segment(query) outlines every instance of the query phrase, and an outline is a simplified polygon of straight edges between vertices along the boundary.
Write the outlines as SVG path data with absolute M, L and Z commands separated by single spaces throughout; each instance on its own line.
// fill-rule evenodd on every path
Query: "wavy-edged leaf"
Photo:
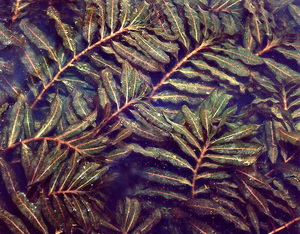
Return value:
M 189 1 L 185 0 L 184 2 L 184 6 L 185 16 L 187 18 L 189 26 L 189 31 L 193 39 L 199 44 L 202 34 L 200 30 L 200 19 L 197 12 L 191 7 Z
M 25 173 L 27 179 L 31 178 L 30 177 L 30 170 L 31 166 L 34 156 L 32 150 L 26 144 L 22 144 L 22 148 L 21 155 L 22 163 Z
M 215 162 L 223 164 L 227 164 L 237 166 L 248 166 L 256 162 L 258 156 L 256 155 L 245 155 L 247 156 L 240 154 L 231 155 L 221 154 L 206 154 L 205 157 Z
M 25 135 L 28 138 L 32 137 L 35 130 L 34 127 L 34 122 L 33 118 L 32 111 L 28 105 L 29 104 L 25 103 L 24 116 L 23 124 Z
M 297 50 L 291 50 L 285 49 L 281 47 L 278 47 L 274 49 L 284 55 L 287 59 L 295 59 L 299 65 L 300 63 L 300 52 Z
M 198 69 L 203 70 L 208 70 L 212 73 L 211 74 L 216 76 L 221 80 L 228 81 L 231 85 L 235 85 L 240 86 L 241 91 L 245 90 L 244 89 L 244 85 L 237 81 L 235 77 L 227 75 L 227 74 L 214 67 L 209 65 L 205 62 L 200 60 L 191 60 L 190 62 L 195 65 Z
M 48 133 L 55 127 L 59 120 L 61 116 L 62 112 L 62 102 L 58 94 L 57 94 L 54 99 L 53 99 L 51 104 L 49 114 L 48 112 L 47 116 L 42 125 L 35 135 L 35 137 L 39 137 L 44 136 Z
M 17 176 L 15 172 L 12 167 L 1 158 L 0 161 L 0 169 L 3 181 L 4 181 L 6 188 L 9 194 L 13 194 L 20 189 L 20 185 L 18 181 Z
M 135 191 L 135 195 L 142 195 L 154 197 L 155 196 L 160 196 L 165 198 L 166 199 L 175 199 L 181 201 L 185 201 L 189 199 L 183 194 L 177 193 L 175 193 L 171 191 L 161 189 L 157 190 L 156 189 L 148 188 L 150 189 L 140 190 L 136 192 Z
M 149 217 L 144 220 L 137 228 L 135 228 L 133 233 L 146 233 L 150 232 L 153 227 L 161 220 L 161 213 L 159 209 L 155 209 L 149 216 Z
M 289 132 L 281 128 L 280 129 L 279 127 L 278 132 L 281 138 L 282 139 L 291 143 L 297 146 L 300 146 L 300 132 L 296 131 L 293 131 Z
M 33 50 L 27 42 L 23 47 L 24 54 L 22 55 L 21 60 L 24 65 L 29 73 L 43 81 L 45 80 L 41 65 L 41 60 Z
M 136 144 L 132 143 L 134 144 L 130 144 L 128 147 L 134 151 L 134 152 L 143 154 L 144 156 L 151 157 L 164 161 L 166 161 L 170 163 L 175 166 L 189 169 L 189 170 L 193 171 L 193 168 L 188 161 L 176 154 L 168 151 L 164 149 L 152 147 L 146 147 L 145 149 L 140 146 L 141 145 Z
M 119 0 L 112 0 L 107 2 L 106 3 L 106 21 L 111 33 L 109 34 L 113 34 L 116 28 L 118 20 L 119 9 L 118 8 Z
M 205 199 L 191 199 L 186 202 L 185 205 L 193 212 L 200 215 L 221 215 L 225 220 L 234 224 L 236 228 L 240 229 L 241 230 L 250 232 L 250 230 L 248 226 L 244 223 L 242 219 L 241 219 L 236 216 L 234 216 L 227 211 L 227 210 L 217 203 L 211 200 Z
M 127 233 L 131 230 L 132 230 L 138 220 L 141 210 L 141 206 L 138 200 L 134 198 L 135 199 L 129 199 L 127 196 L 125 202 L 124 210 L 121 211 L 123 215 L 121 218 L 122 219 L 120 224 L 121 224 L 123 230 Z
M 263 58 L 263 59 L 265 63 L 271 71 L 275 74 L 277 79 L 280 81 L 283 79 L 296 77 L 299 77 L 299 73 L 293 70 L 285 64 L 276 62 L 272 59 L 267 58 Z
M 80 133 L 93 123 L 96 119 L 97 115 L 97 110 L 94 111 L 84 119 L 81 121 L 75 123 L 67 127 L 64 132 L 63 132 L 55 138 L 60 139 L 64 139 L 69 138 L 76 135 Z
M 24 193 L 23 193 L 19 191 L 14 194 L 13 194 L 12 198 L 15 204 L 26 218 L 26 219 L 32 223 L 34 227 L 38 229 L 40 232 L 44 233 L 48 233 L 48 229 L 43 219 L 39 209 L 38 208 L 35 204 L 30 202 Z
M 251 124 L 247 124 L 249 125 L 244 125 L 233 130 L 234 131 L 228 132 L 226 133 L 216 139 L 211 141 L 212 146 L 213 145 L 218 144 L 225 143 L 241 139 L 244 137 L 248 136 L 253 133 L 253 132 L 259 128 L 259 126 Z
M 182 79 L 169 79 L 163 84 L 168 84 L 174 87 L 178 90 L 187 92 L 193 94 L 207 94 L 211 92 L 214 88 L 209 86 L 210 85 L 202 83 L 194 82 L 192 83 Z
M 259 144 L 250 143 L 242 142 L 236 142 L 234 143 L 230 143 L 218 145 L 214 145 L 214 146 L 207 148 L 210 150 L 220 154 L 233 154 L 250 155 L 254 155 L 258 153 L 262 150 L 262 146 Z
M 165 116 L 165 117 L 170 124 L 171 124 L 173 129 L 178 133 L 182 134 L 189 143 L 194 146 L 198 149 L 201 149 L 201 147 L 198 141 L 188 129 L 184 126 L 180 124 L 178 124 L 170 120 Z
M 276 125 L 274 127 L 274 123 L 271 121 L 266 121 L 265 124 L 266 140 L 268 152 L 268 156 L 272 163 L 276 163 L 278 157 L 278 153 L 277 140 L 277 134 L 275 129 Z
M 69 183 L 67 191 L 68 190 L 81 190 L 90 185 L 100 178 L 109 168 L 110 167 L 104 167 L 100 168 L 100 164 L 94 163 L 83 163 L 77 173 L 73 176 L 72 180 Z
M 246 66 L 245 66 L 240 62 L 236 60 L 231 59 L 220 55 L 216 55 L 212 53 L 203 53 L 203 56 L 209 60 L 214 61 L 222 68 L 226 69 L 233 73 L 234 74 L 241 76 L 249 76 L 250 74 L 250 72 Z
M 136 104 L 134 105 L 138 110 L 141 115 L 152 123 L 164 130 L 169 131 L 171 130 L 171 127 L 164 118 L 162 114 L 158 112 L 147 103 L 144 103 L 147 105 L 140 104 Z
M 164 137 L 163 137 L 157 133 L 152 129 L 149 129 L 144 127 L 140 125 L 135 121 L 123 117 L 121 118 L 122 122 L 122 123 L 125 127 L 133 130 L 133 134 L 134 133 L 138 135 L 158 142 L 163 141 L 164 141 Z
M 148 2 L 144 0 L 143 1 L 135 6 L 136 9 L 131 11 L 130 22 L 130 26 L 137 25 L 144 25 L 145 23 L 145 21 L 149 15 L 149 10 L 150 4 L 146 3 Z M 134 6 L 132 6 L 132 9 L 134 9 Z
M 188 155 L 192 157 L 196 160 L 198 159 L 195 152 L 194 151 L 189 145 L 186 140 L 182 139 L 182 138 L 174 134 L 170 134 L 177 143 L 182 151 L 186 153 Z
M 77 197 L 72 194 L 71 196 L 67 198 L 67 196 L 64 197 L 65 201 L 65 205 L 66 204 L 68 208 L 70 213 L 71 213 L 75 216 L 76 220 L 84 229 L 88 229 L 90 224 L 90 218 L 88 214 L 88 210 L 82 202 L 80 198 L 81 197 Z M 70 202 L 70 200 L 72 205 L 71 207 Z
M 60 14 L 54 7 L 50 6 L 47 10 L 47 14 L 50 18 L 55 20 L 55 26 L 57 31 L 59 35 L 62 39 L 63 41 L 63 45 L 68 49 L 74 52 L 75 54 L 76 50 L 76 43 L 74 37 L 74 32 L 73 28 L 69 25 L 62 22 L 61 19 Z
M 21 219 L 5 210 L 1 209 L 0 210 L 0 220 L 1 220 L 5 223 L 12 233 L 21 234 L 28 234 L 30 233 L 25 225 Z
M 7 146 L 9 146 L 15 143 L 19 136 L 22 129 L 23 122 L 24 116 L 24 102 L 23 102 L 20 97 L 19 100 L 12 106 L 10 115 L 8 131 L 8 135 Z
M 192 105 L 199 105 L 202 99 L 200 98 L 195 98 L 190 96 L 192 95 L 182 94 L 178 93 L 177 91 L 175 92 L 167 90 L 163 90 L 165 91 L 160 92 L 152 97 L 152 100 L 155 101 L 160 100 L 167 103 L 179 104 L 184 103 L 188 103 Z
M 15 45 L 21 47 L 24 42 L 24 41 L 22 36 L 13 35 L 15 34 L 1 23 L 0 24 L 0 41 L 3 45 L 7 46 L 10 45 Z
M 91 44 L 97 29 L 97 20 L 95 11 L 95 7 L 91 4 L 87 4 L 84 18 L 82 27 L 83 29 L 83 35 L 84 39 L 89 43 L 87 44 Z
M 177 175 L 177 174 L 171 172 L 158 169 L 150 168 L 146 171 L 143 171 L 143 176 L 147 178 L 149 180 L 157 182 L 162 184 L 175 185 L 181 185 L 181 186 L 185 185 L 192 186 L 191 182 L 185 178 Z
M 218 51 L 222 51 L 233 59 L 238 59 L 248 65 L 259 65 L 264 63 L 263 59 L 257 55 L 246 49 L 240 46 L 236 47 L 226 46 L 226 48 L 213 47 L 213 50 Z
M 150 42 L 140 34 L 135 32 L 130 32 L 130 34 L 137 42 L 140 47 L 145 51 L 155 60 L 161 63 L 166 64 L 170 62 L 170 59 L 168 55 L 162 50 L 156 47 L 156 45 Z
M 49 53 L 50 58 L 58 62 L 58 60 L 56 52 L 54 48 L 51 44 L 49 40 L 45 34 L 33 24 L 28 21 L 27 19 L 23 19 L 20 23 L 19 25 L 26 36 L 40 49 L 42 49 L 48 51 Z
M 47 160 L 43 160 L 40 165 L 38 165 L 35 176 L 32 178 L 31 183 L 31 184 L 36 183 L 45 179 L 53 173 L 55 172 L 59 165 L 68 155 L 69 149 L 67 148 L 64 150 L 59 151 L 57 148 L 54 148 L 47 156 Z
M 290 12 L 294 19 L 297 23 L 299 26 L 300 24 L 300 18 L 299 20 L 300 12 L 300 7 L 294 4 L 289 4 L 288 7 L 289 12 Z
M 107 69 L 106 69 L 101 72 L 101 77 L 105 88 L 107 93 L 112 101 L 117 105 L 117 109 L 121 108 L 120 107 L 120 101 L 119 92 L 118 92 L 116 83 L 113 77 L 111 72 Z
M 198 117 L 185 105 L 183 105 L 182 110 L 183 116 L 184 114 L 185 119 L 189 126 L 192 130 L 193 134 L 199 139 L 197 140 L 203 141 L 204 138 L 203 137 L 202 127 L 200 126 L 199 117 Z
M 167 17 L 169 22 L 171 25 L 172 30 L 175 35 L 179 35 L 179 39 L 186 49 L 189 49 L 189 45 L 190 43 L 188 38 L 185 33 L 183 20 L 179 17 L 178 12 L 176 8 L 171 2 L 167 1 L 162 1 L 163 9 L 164 12 Z
M 257 212 L 256 214 L 254 207 L 250 204 L 247 204 L 246 208 L 250 221 L 256 232 L 256 233 L 260 233 L 259 228 L 259 220 L 257 216 Z
M 239 178 L 236 179 L 237 184 L 238 182 L 239 188 L 242 193 L 247 199 L 249 201 L 255 206 L 263 213 L 272 218 L 275 220 L 276 220 L 272 215 L 269 208 L 267 201 L 263 195 L 251 186 L 246 183 L 246 182 Z
M 121 56 L 134 64 L 135 64 L 148 71 L 162 71 L 163 69 L 159 63 L 155 62 L 156 61 L 150 59 L 135 49 L 131 47 L 126 46 L 119 42 L 114 41 L 112 42 L 113 46 L 113 47 L 116 51 Z

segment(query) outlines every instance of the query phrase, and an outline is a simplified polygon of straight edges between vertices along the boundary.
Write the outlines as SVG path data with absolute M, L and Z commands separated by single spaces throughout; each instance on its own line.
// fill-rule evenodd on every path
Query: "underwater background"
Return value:
M 63 0 L 0 0 L 0 233 L 247 233 L 300 233 L 300 9 L 300 0 Z

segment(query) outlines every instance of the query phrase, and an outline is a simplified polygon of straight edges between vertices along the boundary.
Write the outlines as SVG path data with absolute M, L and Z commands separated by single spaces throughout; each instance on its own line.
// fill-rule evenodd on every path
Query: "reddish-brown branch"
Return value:
M 50 82 L 46 85 L 38 96 L 33 103 L 30 108 L 33 109 L 37 103 L 42 97 L 44 94 L 52 85 L 67 68 L 71 67 L 74 62 L 89 51 L 102 44 L 121 34 L 130 30 L 135 29 L 135 27 L 127 27 L 127 28 L 120 30 L 103 39 L 102 39 L 90 46 L 89 46 L 78 54 L 73 57 L 65 66 L 60 69 Z
M 96 132 L 95 130 L 94 136 L 97 135 L 108 122 L 115 117 L 125 109 L 127 108 L 138 101 L 137 99 L 133 99 L 131 100 L 123 106 L 120 108 L 107 119 L 99 126 L 101 126 Z
M 194 198 L 195 194 L 195 188 L 196 182 L 198 171 L 199 167 L 200 168 L 202 160 L 207 150 L 208 146 L 206 144 L 203 148 L 201 153 L 198 159 L 197 164 L 194 170 L 193 171 L 192 187 L 192 198 Z
M 298 217 L 289 222 L 284 225 L 283 225 L 280 227 L 268 233 L 268 234 L 272 234 L 280 231 L 288 227 L 294 223 L 300 221 L 300 217 Z
M 62 140 L 56 139 L 58 138 L 44 137 L 33 137 L 35 138 L 26 139 L 22 141 L 15 143 L 9 146 L 4 150 L 0 153 L 0 157 L 6 153 L 8 151 L 22 144 L 24 144 L 35 141 L 39 141 L 43 140 L 57 142 L 59 144 L 64 145 L 72 149 L 80 154 L 82 154 L 82 150 L 78 149 L 76 146 L 72 145 L 68 142 Z
M 150 100 L 152 98 L 154 94 L 165 82 L 173 73 L 177 71 L 177 69 L 181 67 L 184 63 L 188 61 L 189 57 L 190 58 L 201 50 L 205 49 L 206 48 L 210 45 L 211 45 L 211 41 L 209 40 L 207 41 L 203 41 L 201 45 L 200 45 L 194 50 L 190 53 L 188 54 L 178 63 L 166 74 L 164 76 L 158 84 L 154 87 L 153 88 L 151 93 L 149 96 Z

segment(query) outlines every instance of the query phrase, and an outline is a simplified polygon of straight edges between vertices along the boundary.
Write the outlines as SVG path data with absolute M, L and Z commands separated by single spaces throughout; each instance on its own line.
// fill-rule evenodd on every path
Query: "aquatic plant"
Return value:
M 124 0 L 104 1 L 100 0 L 32 1 L 13 0 L 8 3 L 0 0 L 0 119 L 0 158 L 1 186 L 0 231 L 4 233 L 178 233 L 273 233 L 284 230 L 298 233 L 299 209 L 299 127 L 300 88 L 299 77 L 299 20 L 300 8 L 295 0 L 286 1 L 254 0 L 196 0 L 172 1 L 166 0 L 146 1 Z

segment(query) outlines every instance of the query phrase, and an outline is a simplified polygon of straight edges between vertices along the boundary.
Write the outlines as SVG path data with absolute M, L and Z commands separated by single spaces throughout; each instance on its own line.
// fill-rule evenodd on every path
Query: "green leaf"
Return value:
M 227 74 L 223 72 L 219 69 L 215 67 L 209 65 L 205 62 L 201 60 L 191 60 L 190 62 L 198 68 L 198 69 L 203 70 L 207 70 L 211 72 L 211 74 L 217 76 L 220 80 L 224 81 L 228 81 L 231 85 L 235 85 L 240 86 L 240 90 L 243 91 L 244 89 L 244 85 L 238 82 L 234 76 L 227 75 Z M 228 66 L 230 65 L 228 64 L 227 64 Z
M 23 97 L 19 97 L 19 100 L 12 106 L 10 115 L 8 131 L 8 135 L 7 146 L 9 146 L 15 143 L 19 136 L 21 132 L 23 123 L 24 115 L 24 104 L 22 98 Z
M 118 54 L 122 57 L 125 58 L 132 63 L 148 71 L 162 71 L 163 69 L 161 65 L 153 60 L 150 59 L 135 49 L 131 47 L 126 46 L 119 42 L 113 41 L 112 42 L 113 47 Z
M 178 90 L 187 92 L 193 94 L 207 94 L 211 92 L 214 88 L 206 84 L 191 82 L 187 82 L 186 80 L 178 79 L 169 79 L 163 84 L 168 84 L 174 87 Z
M 187 18 L 189 26 L 189 31 L 193 39 L 198 43 L 200 42 L 201 36 L 202 35 L 200 29 L 200 19 L 197 12 L 191 7 L 189 2 L 188 0 L 184 0 L 184 5 L 185 17 Z
M 293 70 L 288 66 L 284 64 L 276 62 L 272 59 L 267 58 L 263 58 L 263 59 L 265 63 L 271 71 L 275 74 L 277 79 L 280 81 L 283 79 L 287 79 L 288 78 L 292 79 L 294 77 L 299 77 L 299 73 Z
M 0 220 L 1 220 L 5 223 L 12 233 L 21 234 L 28 234 L 30 233 L 25 225 L 22 221 L 21 219 L 14 215 L 6 211 L 7 210 L 0 209 Z
M 296 131 L 293 131 L 289 132 L 283 129 L 279 128 L 278 131 L 279 134 L 281 138 L 282 139 L 293 144 L 297 146 L 300 146 L 300 132 Z
M 3 181 L 9 194 L 13 194 L 20 189 L 20 186 L 18 181 L 17 176 L 15 172 L 12 167 L 1 158 L 0 161 L 0 168 Z
M 59 165 L 68 155 L 69 150 L 68 148 L 64 150 L 59 151 L 57 148 L 54 148 L 47 156 L 47 160 L 43 161 L 39 166 L 38 164 L 37 172 L 33 178 L 32 177 L 31 184 L 32 184 L 36 183 L 45 179 L 53 173 L 55 172 Z
M 184 152 L 188 155 L 192 157 L 197 161 L 198 159 L 195 152 L 188 144 L 185 140 L 180 137 L 176 135 L 171 133 L 171 135 L 173 138 L 177 143 L 182 151 Z
M 243 220 L 235 216 L 234 216 L 225 209 L 222 206 L 215 202 L 207 199 L 190 199 L 192 200 L 188 200 L 185 204 L 191 211 L 199 215 L 221 215 L 225 220 L 234 224 L 236 228 L 237 228 L 244 231 L 250 232 L 250 230 L 248 226 L 243 222 Z
M 26 102 L 25 104 L 24 117 L 23 124 L 25 135 L 27 138 L 31 138 L 32 137 L 35 130 L 34 127 L 34 122 L 33 118 L 32 111 Z
M 249 155 L 253 155 L 257 154 L 262 150 L 262 146 L 259 144 L 250 143 L 242 142 L 237 142 L 235 143 L 231 143 L 219 145 L 215 145 L 211 147 L 207 148 L 210 150 L 220 154 L 234 154 Z
M 33 159 L 34 158 L 32 150 L 26 144 L 22 144 L 21 159 L 22 157 L 22 165 L 24 169 L 26 177 L 29 181 L 30 177 L 30 170 Z
M 58 94 L 57 94 L 53 100 L 51 104 L 49 114 L 48 112 L 47 116 L 42 125 L 35 135 L 35 137 L 39 137 L 44 136 L 48 133 L 55 127 L 59 120 L 61 116 L 62 112 L 62 102 Z
M 150 42 L 140 34 L 135 32 L 130 32 L 130 34 L 137 42 L 140 47 L 149 54 L 152 58 L 161 63 L 166 64 L 170 62 L 170 59 L 168 55 L 162 50 L 156 47 L 156 45 Z
M 24 37 L 23 37 L 20 35 L 16 35 L 10 30 L 1 23 L 0 24 L 0 42 L 4 45 L 6 46 L 11 45 L 15 45 L 21 47 L 23 45 L 24 41 Z
M 68 187 L 67 190 L 75 190 L 79 191 L 90 185 L 100 178 L 109 168 L 110 167 L 104 167 L 100 168 L 100 164 L 94 163 L 83 163 L 78 171 L 73 177 L 71 181 L 70 180 L 69 185 L 65 185 Z
M 149 180 L 157 182 L 161 184 L 176 185 L 181 185 L 181 186 L 185 185 L 192 186 L 191 182 L 185 178 L 177 175 L 177 174 L 167 171 L 158 169 L 150 168 L 148 170 L 143 172 L 143 176 L 147 178 Z
M 176 132 L 181 134 L 185 136 L 185 138 L 190 144 L 194 146 L 198 149 L 201 149 L 201 147 L 198 141 L 188 129 L 184 126 L 176 123 L 170 120 L 165 116 L 165 117 L 170 124 L 171 124 L 173 128 Z
M 226 50 L 225 48 L 213 47 L 213 50 L 218 52 L 221 51 L 231 57 L 229 58 L 241 60 L 243 62 L 248 65 L 259 65 L 264 63 L 263 59 L 257 55 L 246 49 L 240 46 L 236 47 L 226 46 Z
M 118 92 L 116 83 L 113 77 L 111 72 L 107 69 L 106 69 L 101 72 L 101 77 L 105 88 L 108 95 L 113 102 L 117 105 L 117 109 L 121 108 L 120 107 L 120 101 L 119 92 Z
M 66 130 L 55 138 L 59 139 L 66 139 L 74 136 L 80 133 L 84 130 L 94 122 L 97 116 L 97 112 L 96 110 L 86 117 L 86 118 L 79 122 L 77 122 L 71 125 L 65 129 Z
M 144 220 L 138 227 L 134 229 L 133 233 L 137 234 L 140 233 L 146 233 L 150 232 L 153 227 L 161 220 L 161 213 L 159 209 L 155 209 L 149 216 L 149 217 Z
M 203 53 L 203 56 L 209 60 L 216 62 L 220 67 L 228 70 L 234 74 L 241 76 L 249 76 L 250 74 L 250 72 L 246 66 L 245 66 L 240 62 L 236 60 L 230 59 L 226 57 L 219 55 L 214 55 L 216 54 L 205 52 L 207 53 Z
M 14 194 L 13 194 L 12 198 L 15 204 L 26 218 L 29 222 L 33 224 L 34 227 L 38 230 L 43 233 L 48 233 L 48 230 L 46 224 L 45 224 L 39 209 L 35 204 L 30 202 L 24 193 L 23 193 L 19 191 Z
M 94 6 L 90 4 L 87 4 L 84 18 L 82 27 L 83 29 L 83 36 L 84 38 L 88 43 L 90 45 L 93 39 L 97 29 L 97 20 L 96 16 L 95 11 L 96 10 Z
M 109 34 L 113 34 L 116 28 L 116 27 L 118 20 L 118 16 L 119 10 L 118 8 L 119 0 L 112 0 L 107 2 L 106 3 L 106 21 L 111 33 Z
M 185 105 L 183 105 L 182 110 L 184 116 L 186 121 L 191 129 L 192 129 L 193 134 L 199 139 L 197 140 L 203 141 L 204 138 L 203 137 L 202 126 L 201 128 L 199 120 L 200 121 L 199 117 L 195 114 Z
M 179 167 L 186 168 L 192 171 L 194 170 L 193 168 L 188 161 L 176 154 L 160 148 L 149 147 L 143 148 L 139 145 L 135 144 L 130 144 L 128 147 L 132 149 L 134 152 L 143 154 L 144 156 L 151 157 L 164 161 L 166 161 L 170 163 L 175 166 Z
M 141 210 L 141 206 L 137 199 L 130 199 L 126 197 L 125 206 L 123 212 L 122 210 L 123 215 L 122 220 L 122 224 L 121 224 L 123 228 L 122 229 L 127 233 L 131 230 L 132 230 L 136 223 L 139 217 Z
M 168 20 L 171 25 L 172 30 L 175 35 L 179 35 L 179 39 L 180 41 L 186 49 L 189 49 L 189 41 L 184 29 L 184 24 L 181 18 L 179 17 L 178 12 L 176 8 L 171 2 L 163 1 L 162 0 L 162 4 L 163 10 L 168 19 Z
M 27 42 L 23 47 L 23 51 L 24 53 L 21 58 L 21 60 L 24 65 L 29 73 L 43 81 L 45 80 L 45 79 L 41 66 L 41 58 L 37 56 L 37 55 L 33 50 Z
M 248 156 L 238 154 L 234 155 L 228 155 L 222 154 L 224 155 L 214 154 L 206 154 L 205 157 L 215 162 L 223 164 L 227 164 L 237 166 L 248 166 L 254 163 L 255 163 L 256 160 L 258 156 L 257 155 L 251 156 L 246 155 Z
M 164 137 L 163 137 L 156 132 L 155 131 L 154 129 L 149 129 L 142 126 L 135 121 L 134 121 L 130 119 L 125 118 L 121 118 L 122 122 L 122 123 L 125 127 L 133 130 L 133 134 L 134 133 L 138 135 L 147 138 L 145 139 L 150 139 L 154 141 L 161 142 L 159 141 L 164 141 Z
M 241 139 L 244 137 L 248 136 L 253 133 L 253 132 L 259 128 L 259 126 L 255 125 L 247 124 L 249 125 L 244 125 L 233 130 L 234 131 L 228 132 L 226 133 L 216 139 L 211 141 L 212 146 L 213 145 L 218 144 L 225 143 Z
M 30 23 L 27 19 L 23 19 L 19 25 L 22 30 L 27 37 L 40 49 L 42 49 L 48 51 L 49 53 L 50 58 L 58 62 L 58 60 L 56 52 L 54 48 L 51 44 L 49 40 L 45 34 L 39 29 L 34 25 Z
M 134 107 L 136 107 L 141 115 L 154 124 L 162 129 L 166 130 L 167 131 L 171 131 L 171 127 L 167 122 L 161 113 L 158 112 L 153 108 L 148 104 L 150 103 L 146 103 L 144 104 L 135 104 Z
M 76 43 L 74 37 L 74 32 L 73 28 L 69 25 L 62 22 L 61 19 L 60 14 L 54 7 L 50 6 L 47 10 L 47 14 L 50 18 L 55 20 L 55 25 L 57 32 L 59 35 L 63 40 L 63 45 L 68 49 L 74 52 L 75 55 L 76 51 Z
M 157 190 L 152 188 L 148 188 L 150 189 L 140 190 L 135 193 L 135 195 L 142 195 L 154 197 L 155 196 L 160 196 L 165 198 L 166 199 L 175 199 L 181 201 L 185 201 L 189 199 L 183 194 L 177 193 L 175 193 L 171 191 L 161 189 Z
M 130 26 L 139 25 L 143 25 L 146 23 L 145 21 L 149 15 L 149 10 L 150 4 L 146 3 L 148 2 L 144 0 L 143 1 L 134 7 L 132 7 L 132 9 L 130 19 Z

